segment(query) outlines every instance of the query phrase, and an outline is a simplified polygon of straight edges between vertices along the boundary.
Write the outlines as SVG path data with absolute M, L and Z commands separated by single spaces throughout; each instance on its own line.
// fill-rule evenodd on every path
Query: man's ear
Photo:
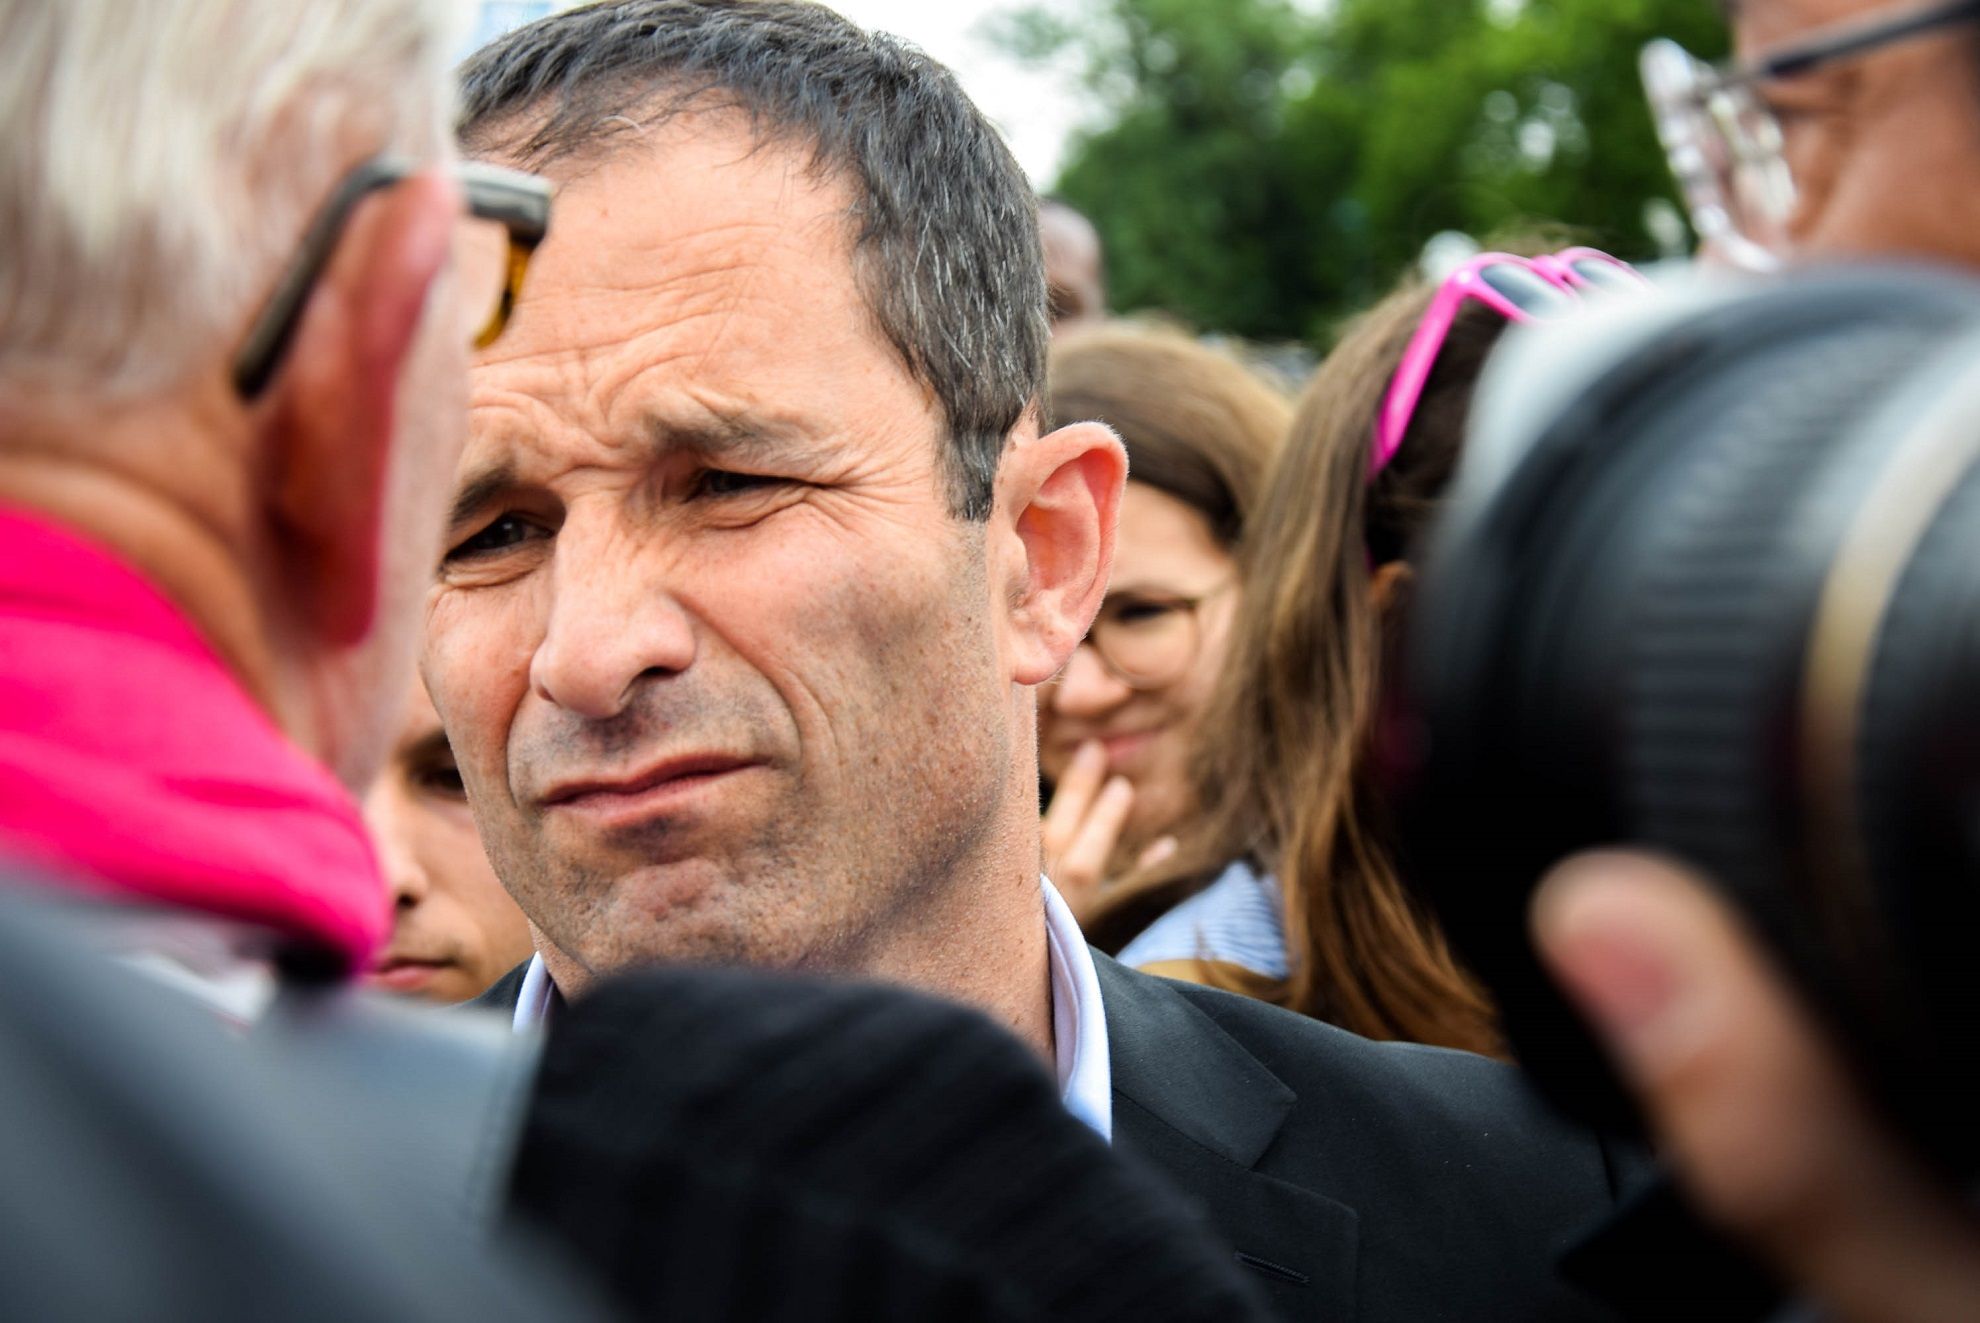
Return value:
M 1111 571 L 1121 496 L 1127 472 L 1127 456 L 1113 431 L 1098 423 L 1080 423 L 1015 443 L 999 468 L 999 510 L 1015 537 L 1011 541 L 1021 559 L 1011 577 L 1010 620 L 1015 682 L 1029 686 L 1044 682 L 1064 665 L 1087 631 L 1104 598 Z
M 423 173 L 361 203 L 313 292 L 282 364 L 257 410 L 268 464 L 264 502 L 288 583 L 309 585 L 295 605 L 304 625 L 323 642 L 340 648 L 358 643 L 370 633 L 379 600 L 386 476 L 397 429 L 398 388 L 415 349 L 433 286 L 449 262 L 460 204 L 455 186 L 441 175 Z M 452 334 L 451 317 L 436 303 L 434 334 Z

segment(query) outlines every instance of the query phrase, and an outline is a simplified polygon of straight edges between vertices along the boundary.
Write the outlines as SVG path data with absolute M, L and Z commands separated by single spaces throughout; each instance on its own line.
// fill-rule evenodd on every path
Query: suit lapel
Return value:
M 1356 1213 L 1341 1204 L 1257 1170 L 1299 1100 L 1296 1093 L 1212 1019 L 1164 981 L 1139 975 L 1096 953 L 1112 1065 L 1116 1143 L 1148 1160 L 1196 1200 L 1286 1317 L 1346 1323 L 1353 1319 L 1358 1238 Z
M 525 961 L 499 979 L 468 1004 L 476 1007 L 503 1012 L 513 1017 L 524 979 L 531 962 Z

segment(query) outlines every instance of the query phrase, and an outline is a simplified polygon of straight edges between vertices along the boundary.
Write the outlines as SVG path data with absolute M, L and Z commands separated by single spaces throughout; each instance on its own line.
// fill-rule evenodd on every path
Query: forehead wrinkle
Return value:
M 690 454 L 703 459 L 765 463 L 820 460 L 824 452 L 801 421 L 743 403 L 732 403 L 690 388 L 669 401 L 629 402 L 630 426 L 612 428 L 609 435 L 584 434 L 604 452 L 628 453 L 641 466 L 657 465 L 672 454 Z M 470 471 L 462 480 L 450 512 L 449 527 L 465 522 L 495 498 L 535 480 L 518 459 L 548 460 L 557 473 L 598 467 L 600 456 L 581 457 L 566 443 L 549 438 L 546 429 L 508 424 L 492 430 L 506 435 L 484 447 L 495 449 L 503 456 Z M 512 403 L 483 405 L 482 412 L 527 413 Z M 543 403 L 524 397 L 516 403 Z
M 657 454 L 685 450 L 707 459 L 751 459 L 759 461 L 807 457 L 817 452 L 803 424 L 762 411 L 745 404 L 730 404 L 710 399 L 705 393 L 690 389 L 682 394 L 692 405 L 692 411 L 653 405 L 643 410 L 642 429 L 647 442 Z

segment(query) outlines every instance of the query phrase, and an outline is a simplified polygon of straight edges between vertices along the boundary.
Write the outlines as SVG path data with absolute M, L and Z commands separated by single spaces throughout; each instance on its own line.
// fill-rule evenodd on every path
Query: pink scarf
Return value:
M 0 506 L 0 853 L 57 875 L 78 890 L 196 910 L 258 924 L 326 955 L 346 971 L 364 968 L 389 929 L 388 895 L 355 803 L 327 770 L 289 743 L 177 608 L 139 575 L 105 550 L 37 517 Z

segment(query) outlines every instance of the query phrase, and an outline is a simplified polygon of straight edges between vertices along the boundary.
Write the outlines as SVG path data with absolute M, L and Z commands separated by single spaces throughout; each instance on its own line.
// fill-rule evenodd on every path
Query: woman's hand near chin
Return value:
M 1109 776 L 1106 750 L 1098 741 L 1087 741 L 1080 746 L 1056 787 L 1040 826 L 1046 872 L 1082 925 L 1096 908 L 1135 801 L 1134 785 L 1119 775 Z

